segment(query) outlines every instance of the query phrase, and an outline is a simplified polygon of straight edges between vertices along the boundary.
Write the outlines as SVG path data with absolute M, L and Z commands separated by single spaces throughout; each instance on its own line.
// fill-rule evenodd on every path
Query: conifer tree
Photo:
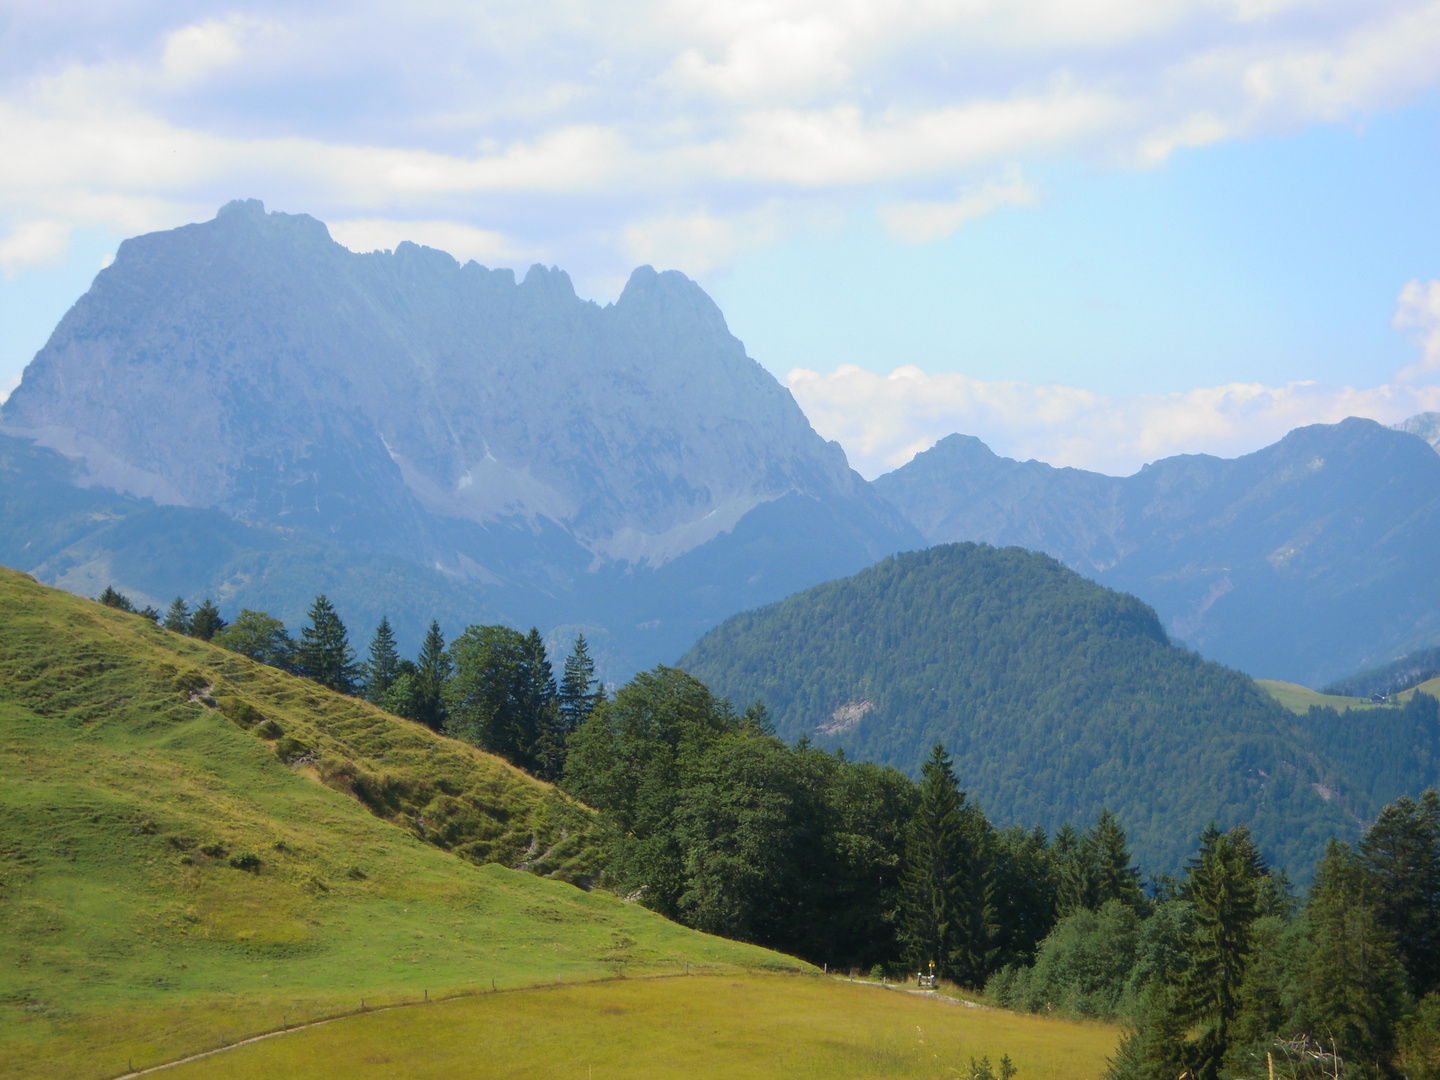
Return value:
M 448 713 L 446 702 L 446 688 L 452 676 L 453 665 L 437 620 L 431 622 L 416 662 L 414 703 L 416 715 L 412 718 L 438 731 L 444 726 Z
M 1088 839 L 1095 858 L 1095 887 L 1094 906 L 1098 907 L 1109 900 L 1118 900 L 1137 912 L 1142 912 L 1146 905 L 1139 881 L 1139 869 L 1131 866 L 1126 833 L 1109 809 L 1103 809 Z
M 1346 1073 L 1378 1078 L 1389 1074 L 1388 1066 L 1396 1051 L 1398 1021 L 1405 1007 L 1405 978 L 1389 932 L 1378 917 L 1375 888 L 1349 846 L 1332 839 L 1316 874 L 1305 913 L 1306 932 L 1311 946 L 1303 977 L 1303 992 L 1315 1035 L 1326 1043 L 1333 1042 L 1339 1054 L 1351 1067 Z
M 204 640 L 209 641 L 219 632 L 225 629 L 227 623 L 221 618 L 218 608 L 208 596 L 191 616 L 188 635 Z
M 298 673 L 341 693 L 354 694 L 360 670 L 349 643 L 346 629 L 326 596 L 322 594 L 316 598 L 309 612 L 310 623 L 303 628 L 296 652 L 296 669 Z
M 1097 907 L 1100 869 L 1093 835 L 1079 833 L 1066 822 L 1057 835 L 1053 850 L 1056 867 L 1057 913 L 1061 917 Z
M 364 666 L 364 696 L 374 704 L 383 704 L 386 695 L 399 673 L 400 658 L 395 643 L 393 632 L 387 617 L 383 615 L 370 646 L 368 659 Z
M 1390 931 L 1406 969 L 1414 996 L 1418 999 L 1440 988 L 1440 795 L 1432 788 L 1423 793 L 1418 802 L 1406 796 L 1385 807 L 1359 844 L 1362 864 L 1373 882 L 1377 917 Z
M 983 982 L 989 945 L 985 914 L 986 886 L 984 869 L 965 820 L 965 796 L 958 787 L 951 762 L 942 744 L 936 743 L 923 767 L 918 803 L 907 834 L 901 905 L 902 934 L 907 948 L 907 959 L 922 970 L 933 961 L 937 972 L 964 985 L 976 986 Z
M 595 676 L 595 665 L 588 653 L 588 648 L 583 634 L 577 634 L 572 652 L 566 659 L 558 691 L 558 702 L 560 730 L 565 738 L 582 725 L 605 695 Z
M 530 767 L 543 779 L 558 780 L 563 774 L 566 738 L 559 711 L 558 692 L 544 644 L 537 628 L 532 627 L 524 641 L 519 673 L 520 706 L 525 716 L 523 726 L 528 743 L 522 750 L 522 755 L 530 760 Z
M 191 622 L 191 613 L 183 597 L 177 596 L 170 606 L 164 618 L 163 624 L 165 629 L 188 636 L 190 632 Z
M 128 597 L 114 589 L 113 586 L 107 586 L 98 599 L 101 604 L 128 613 L 135 613 L 136 611 L 132 602 Z
M 1183 895 L 1191 904 L 1195 933 L 1191 949 L 1191 962 L 1183 996 L 1192 1017 L 1200 1023 L 1200 1035 L 1195 1050 L 1195 1070 L 1198 1080 L 1216 1080 L 1229 1044 L 1230 1025 L 1238 1009 L 1238 997 L 1250 951 L 1251 927 L 1258 915 L 1259 880 L 1267 871 L 1246 827 L 1239 826 L 1223 834 L 1212 824 L 1202 833 L 1199 853 L 1189 861 Z

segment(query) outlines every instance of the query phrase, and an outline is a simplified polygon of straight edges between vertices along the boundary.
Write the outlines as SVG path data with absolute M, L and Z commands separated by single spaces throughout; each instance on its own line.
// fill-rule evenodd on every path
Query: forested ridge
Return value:
M 891 764 L 914 776 L 931 745 L 942 740 L 954 755 L 967 789 L 998 822 L 1056 829 L 1067 820 L 1092 820 L 1106 806 L 1128 823 L 1137 852 L 1148 866 L 1178 870 L 1195 832 L 1213 818 L 1224 827 L 1250 822 L 1270 858 L 1303 876 L 1315 864 L 1329 835 L 1356 836 L 1358 814 L 1346 785 L 1318 755 L 1300 719 L 1288 714 L 1247 677 L 1172 645 L 1152 610 L 1136 598 L 1098 586 L 1043 554 L 966 543 L 895 556 L 850 578 L 817 586 L 770 606 L 733 617 L 701 639 L 679 664 L 733 701 L 763 700 L 783 738 L 807 736 L 861 758 Z M 1328 778 L 1329 801 L 1314 787 Z

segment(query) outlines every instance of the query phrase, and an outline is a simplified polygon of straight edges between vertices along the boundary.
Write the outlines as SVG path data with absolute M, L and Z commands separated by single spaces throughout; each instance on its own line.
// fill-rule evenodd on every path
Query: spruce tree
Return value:
M 387 617 L 383 615 L 370 646 L 368 659 L 364 667 L 364 696 L 370 701 L 378 705 L 383 704 L 386 695 L 398 675 L 400 660 L 393 633 Z
M 519 675 L 522 712 L 526 714 L 524 725 L 529 743 L 522 751 L 530 763 L 529 767 L 538 775 L 547 780 L 558 780 L 563 774 L 566 740 L 559 711 L 557 688 L 544 644 L 537 628 L 532 627 L 525 638 Z
M 1423 793 L 1418 802 L 1406 796 L 1386 806 L 1360 842 L 1361 862 L 1373 882 L 1377 916 L 1389 930 L 1406 969 L 1414 996 L 1418 999 L 1440 988 L 1440 795 L 1432 788 Z
M 983 983 L 989 944 L 985 917 L 986 887 L 984 871 L 965 819 L 965 796 L 958 787 L 951 762 L 942 744 L 936 743 L 923 767 L 918 803 L 907 834 L 900 914 L 908 961 L 924 972 L 932 961 L 938 974 L 973 987 Z
M 218 608 L 208 596 L 191 616 L 188 635 L 204 640 L 209 641 L 219 632 L 225 629 L 227 623 L 221 618 Z
M 1195 1048 L 1195 1070 L 1198 1080 L 1216 1080 L 1229 1045 L 1230 1027 L 1238 1009 L 1238 997 L 1250 951 L 1251 927 L 1258 915 L 1259 882 L 1267 870 L 1244 825 L 1223 834 L 1212 824 L 1202 833 L 1199 853 L 1189 861 L 1182 895 L 1190 902 L 1195 930 L 1184 996 L 1192 1017 L 1200 1023 L 1200 1036 Z
M 416 714 L 413 718 L 438 731 L 443 728 L 448 714 L 446 703 L 446 688 L 452 676 L 453 665 L 437 620 L 432 622 L 421 647 L 416 664 L 414 705 Z
M 183 597 L 177 596 L 170 606 L 164 618 L 163 624 L 165 629 L 184 635 L 189 635 L 191 624 L 191 613 Z
M 1098 906 L 1097 899 L 1100 871 L 1094 839 L 1091 834 L 1080 834 L 1066 822 L 1057 835 L 1053 849 L 1056 869 L 1057 913 L 1062 918 L 1083 910 L 1091 910 Z
M 135 613 L 136 609 L 130 599 L 116 590 L 111 586 L 107 586 L 98 599 L 101 604 L 128 613 Z
M 558 706 L 561 735 L 566 738 L 588 719 L 597 704 L 603 699 L 604 693 L 595 676 L 595 665 L 588 653 L 588 648 L 583 634 L 577 634 L 571 654 L 566 659 L 558 691 Z
M 1118 900 L 1137 912 L 1143 912 L 1146 906 L 1144 896 L 1139 883 L 1139 869 L 1131 866 L 1126 833 L 1109 809 L 1103 809 L 1089 836 L 1089 842 L 1095 858 L 1095 907 L 1102 905 L 1109 900 Z
M 360 670 L 349 643 L 346 629 L 326 596 L 322 594 L 316 598 L 309 612 L 310 623 L 303 628 L 296 652 L 296 672 L 343 694 L 354 694 Z
M 1398 1024 L 1406 1005 L 1405 979 L 1390 933 L 1378 918 L 1376 889 L 1349 846 L 1332 839 L 1316 874 L 1304 916 L 1310 948 L 1303 976 L 1303 994 L 1314 1035 L 1324 1043 L 1331 1043 L 1350 1067 L 1346 1073 L 1379 1078 L 1390 1074 L 1389 1065 L 1397 1049 Z

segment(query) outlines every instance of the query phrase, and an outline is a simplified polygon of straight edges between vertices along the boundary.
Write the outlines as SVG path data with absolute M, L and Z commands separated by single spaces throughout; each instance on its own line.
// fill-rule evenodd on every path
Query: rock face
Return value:
M 565 272 L 535 265 L 522 280 L 406 242 L 392 252 L 354 254 L 333 241 L 323 224 L 307 216 L 268 213 L 254 200 L 228 204 L 212 221 L 128 240 L 60 324 L 0 413 L 0 431 L 84 462 L 78 483 L 322 537 L 347 549 L 402 557 L 475 587 L 521 587 L 574 599 L 542 616 L 573 623 L 593 615 L 596 582 L 666 567 L 688 555 L 689 578 L 668 574 L 667 596 L 765 579 L 761 593 L 848 573 L 920 538 L 811 427 L 787 390 L 748 356 L 704 291 L 680 273 L 636 269 L 618 302 L 604 307 L 577 298 Z M 779 534 L 745 573 L 732 564 L 744 521 L 764 508 Z M 715 620 L 758 599 L 709 594 Z M 812 541 L 827 553 L 802 568 L 795 559 Z M 626 616 L 653 623 L 630 589 Z
M 561 524 L 597 556 L 658 565 L 728 530 L 753 507 L 795 491 L 821 498 L 864 496 L 864 482 L 848 468 L 842 449 L 816 435 L 791 397 L 730 335 L 720 312 L 699 287 L 679 273 L 637 269 L 617 303 L 603 308 L 577 298 L 565 273 L 535 265 L 518 285 L 510 271 L 460 265 L 445 253 L 404 243 L 393 253 L 354 254 L 331 240 L 323 224 L 304 215 L 269 214 L 254 200 L 226 205 L 213 221 L 129 240 L 59 326 L 3 409 L 5 429 L 85 460 L 93 482 L 170 504 L 218 508 L 240 518 L 278 520 L 360 537 L 379 515 L 392 536 L 417 543 L 422 513 L 477 522 L 542 517 Z
M 1213 658 L 1249 673 L 1316 686 L 1440 640 L 1440 457 L 1419 437 L 1354 418 L 1335 424 L 1299 428 L 1272 446 L 1234 460 L 1194 454 L 1163 459 L 1124 479 L 998 457 L 977 439 L 955 434 L 873 484 L 933 543 L 969 540 L 1018 545 L 1046 552 L 1104 585 L 1134 593 L 1157 609 L 1171 635 Z

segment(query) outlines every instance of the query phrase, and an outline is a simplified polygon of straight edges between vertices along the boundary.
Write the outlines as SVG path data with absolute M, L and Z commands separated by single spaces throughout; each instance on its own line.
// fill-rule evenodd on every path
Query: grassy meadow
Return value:
M 429 1080 L 552 1078 L 570 1080 L 744 1080 L 777 1077 L 823 1080 L 882 1077 L 955 1078 L 975 1058 L 987 1056 L 994 1067 L 1006 1053 L 1019 1070 L 1017 1080 L 1096 1080 L 1119 1039 L 1114 1025 L 1069 1021 L 974 1008 L 903 992 L 812 976 L 750 973 L 715 976 L 630 979 L 479 996 L 350 1017 L 242 1046 L 156 1074 L 168 1080 L 353 1080 L 366 1077 Z
M 1367 700 L 1336 695 L 1327 695 L 1301 685 L 1277 680 L 1257 679 L 1255 683 L 1283 706 L 1296 714 L 1305 715 L 1311 706 L 1330 707 L 1342 712 L 1348 709 L 1367 709 L 1376 707 Z
M 1407 701 L 1418 693 L 1422 693 L 1440 699 L 1440 677 L 1436 677 L 1407 690 L 1395 695 L 1395 699 L 1402 702 Z
M 277 1027 L 372 1006 L 468 991 L 647 973 L 803 965 L 768 951 L 696 933 L 603 892 L 586 892 L 557 878 L 577 876 L 587 863 L 589 811 L 488 754 L 229 653 L 0 569 L 0 1078 L 101 1078 L 174 1059 Z M 528 866 L 551 877 L 506 868 L 495 860 Z

